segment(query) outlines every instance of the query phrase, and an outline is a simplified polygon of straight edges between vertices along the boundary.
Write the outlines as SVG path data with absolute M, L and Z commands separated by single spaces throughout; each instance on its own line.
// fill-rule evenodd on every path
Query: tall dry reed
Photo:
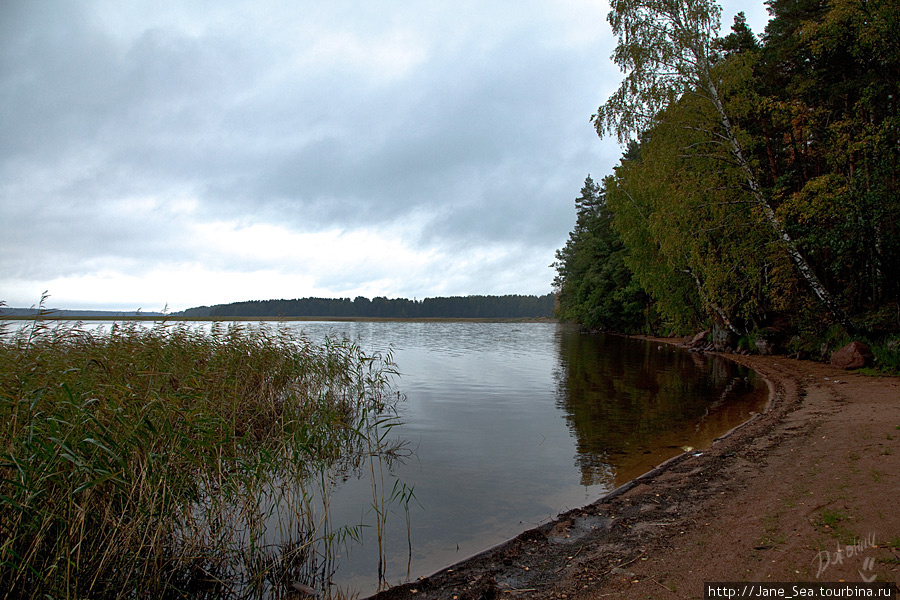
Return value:
M 367 355 L 353 342 L 331 338 L 317 344 L 282 327 L 211 326 L 117 324 L 104 331 L 62 324 L 51 327 L 38 320 L 16 331 L 0 334 L 0 591 L 4 598 L 281 597 L 292 583 L 314 578 L 319 541 L 333 541 L 340 532 L 330 531 L 320 491 L 336 473 L 359 467 L 371 454 L 388 451 L 384 430 L 392 424 L 383 417 L 397 397 L 391 382 L 396 373 L 390 355 Z

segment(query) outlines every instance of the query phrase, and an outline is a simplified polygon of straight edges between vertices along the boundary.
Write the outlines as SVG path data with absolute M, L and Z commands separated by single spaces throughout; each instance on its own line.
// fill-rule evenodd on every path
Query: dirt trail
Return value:
M 731 357 L 767 378 L 773 393 L 770 409 L 707 448 L 682 454 L 593 504 L 561 515 L 556 521 L 528 531 L 499 547 L 420 580 L 379 593 L 378 599 L 579 598 L 703 598 L 703 582 L 722 581 L 900 581 L 900 377 L 873 378 L 837 370 L 826 365 L 780 357 Z

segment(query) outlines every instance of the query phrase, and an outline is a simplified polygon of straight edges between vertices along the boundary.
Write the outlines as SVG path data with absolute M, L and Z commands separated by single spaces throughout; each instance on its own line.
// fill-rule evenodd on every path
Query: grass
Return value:
M 834 510 L 824 510 L 817 524 L 829 531 L 831 536 L 844 544 L 853 544 L 858 537 L 848 528 L 848 521 L 852 520 L 850 516 L 840 511 Z
M 395 449 L 387 440 L 391 410 L 399 397 L 391 385 L 396 372 L 390 354 L 369 356 L 351 341 L 330 339 L 316 344 L 283 328 L 215 324 L 209 329 L 183 324 L 118 324 L 105 331 L 36 320 L 16 331 L 0 330 L 0 598 L 282 597 L 292 581 L 312 585 L 328 576 L 329 563 L 323 549 L 354 532 L 330 530 L 326 499 L 329 482 Z
M 833 528 L 837 526 L 840 523 L 848 518 L 844 513 L 837 511 L 825 510 L 822 515 L 820 522 L 822 525 Z

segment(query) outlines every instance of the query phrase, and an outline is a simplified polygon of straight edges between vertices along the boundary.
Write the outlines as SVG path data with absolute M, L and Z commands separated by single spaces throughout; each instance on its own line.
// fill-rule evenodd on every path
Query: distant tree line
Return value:
M 547 294 L 542 296 L 524 295 L 445 297 L 426 298 L 421 300 L 391 299 L 384 297 L 367 298 L 359 296 L 354 299 L 346 298 L 307 298 L 287 300 L 257 300 L 191 308 L 177 314 L 187 317 L 354 317 L 399 318 L 545 318 L 553 316 L 554 294 Z
M 739 339 L 778 334 L 785 340 L 848 336 L 896 339 L 900 326 L 900 14 L 895 1 L 769 0 L 770 19 L 763 36 L 755 36 L 740 13 L 729 35 L 718 38 L 719 8 L 709 0 L 661 2 L 625 0 L 613 3 L 610 22 L 620 41 L 614 57 L 627 74 L 621 88 L 593 116 L 599 135 L 614 133 L 628 145 L 615 171 L 598 182 L 588 177 L 576 202 L 576 224 L 565 247 L 557 252 L 558 316 L 592 328 L 628 332 L 685 333 L 711 327 Z

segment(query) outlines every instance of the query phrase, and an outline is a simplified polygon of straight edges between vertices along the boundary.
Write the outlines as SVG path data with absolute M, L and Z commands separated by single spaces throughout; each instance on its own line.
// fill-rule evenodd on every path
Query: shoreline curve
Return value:
M 768 383 L 770 396 L 765 410 L 716 438 L 709 447 L 679 454 L 585 506 L 561 513 L 557 518 L 426 577 L 387 589 L 371 597 L 379 600 L 416 598 L 456 600 L 509 598 L 703 598 L 703 581 L 860 581 L 862 576 L 890 582 L 900 580 L 900 511 L 884 510 L 884 500 L 900 490 L 900 377 L 867 377 L 821 364 L 779 356 L 749 356 L 709 352 L 752 369 Z M 856 548 L 853 559 L 824 561 L 840 550 L 846 554 Z M 876 540 L 865 548 L 851 545 L 854 539 Z M 647 341 L 675 344 L 681 340 L 652 339 Z

